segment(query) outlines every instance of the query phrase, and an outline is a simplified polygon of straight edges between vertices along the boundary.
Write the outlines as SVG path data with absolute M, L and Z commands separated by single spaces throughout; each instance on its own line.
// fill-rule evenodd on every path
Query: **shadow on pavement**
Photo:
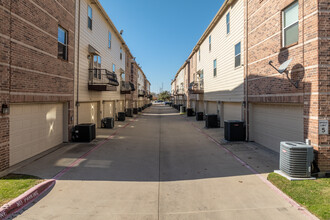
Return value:
M 77 162 L 76 160 L 102 142 L 105 138 L 98 138 L 90 143 L 75 143 L 67 144 L 55 151 L 17 170 L 16 173 L 23 173 L 37 176 L 48 179 L 53 177 L 71 164 L 76 162 L 59 180 L 108 181 L 170 181 L 191 180 L 248 175 L 253 174 L 228 153 L 222 149 L 206 136 L 199 132 L 192 124 L 192 120 L 180 115 L 172 108 L 164 106 L 153 106 L 145 111 L 136 118 L 131 120 L 129 125 L 125 128 L 122 127 L 128 122 L 118 123 L 114 130 L 97 130 L 102 137 L 117 133 L 112 139 L 108 140 L 86 157 L 82 158 Z M 246 143 L 240 144 L 225 145 L 226 147 L 242 156 L 253 157 L 262 155 L 254 154 L 256 145 Z M 267 169 L 261 169 L 262 172 L 274 171 L 274 166 Z M 216 130 L 206 130 L 201 128 L 205 132 L 210 134 Z M 220 139 L 221 129 L 218 129 Z

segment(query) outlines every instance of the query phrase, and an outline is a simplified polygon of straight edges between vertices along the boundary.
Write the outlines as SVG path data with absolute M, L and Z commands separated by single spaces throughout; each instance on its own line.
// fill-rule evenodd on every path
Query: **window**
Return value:
M 108 35 L 108 48 L 111 48 L 111 33 L 109 30 Z
M 230 32 L 230 12 L 228 12 L 226 16 L 226 22 L 227 30 L 227 34 L 231 33 Z
M 282 29 L 283 37 L 283 47 L 288 46 L 294 43 L 298 42 L 298 1 L 297 1 L 291 5 L 283 11 L 283 31 Z
M 92 29 L 92 9 L 89 5 L 88 7 L 88 27 L 91 31 Z
M 122 60 L 122 47 L 120 47 L 120 60 Z
M 217 75 L 217 62 L 216 58 L 213 62 L 213 76 L 216 77 Z
M 199 52 L 199 62 L 201 59 L 201 53 L 200 48 L 198 54 Z
M 68 40 L 67 31 L 64 29 L 60 27 L 58 27 L 58 58 L 65 60 L 68 60 Z
M 241 66 L 241 44 L 239 41 L 239 43 L 235 45 L 235 67 L 237 67 Z
M 98 78 L 101 79 L 101 57 L 97 55 L 94 55 L 93 58 L 93 67 L 91 67 L 95 70 L 93 71 L 94 73 L 94 78 Z
M 113 66 L 112 70 L 115 74 L 116 68 L 115 64 L 114 63 Z
M 209 53 L 211 50 L 211 34 L 209 37 Z

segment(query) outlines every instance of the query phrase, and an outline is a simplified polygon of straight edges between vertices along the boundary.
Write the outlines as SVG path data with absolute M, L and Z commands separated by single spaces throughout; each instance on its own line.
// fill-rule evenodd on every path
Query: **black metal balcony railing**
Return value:
M 144 97 L 145 95 L 145 91 L 140 89 L 139 91 L 138 89 L 138 96 L 140 97 Z
M 175 95 L 178 95 L 176 96 L 180 95 L 184 95 L 184 88 L 179 88 L 181 89 L 177 89 L 175 92 Z
M 204 92 L 204 86 L 203 79 L 202 79 L 198 81 L 194 81 L 190 83 L 188 89 L 191 93 L 196 94 L 200 94 Z
M 119 85 L 119 83 L 117 79 L 117 75 L 113 72 L 111 72 L 105 69 L 89 69 L 89 80 L 88 85 L 90 90 L 105 91 L 112 91 L 116 90 L 116 88 L 112 88 Z
M 129 82 L 131 86 L 131 91 L 135 91 L 136 90 L 134 84 L 130 82 Z
M 135 91 L 134 84 L 130 82 L 125 81 L 121 81 L 121 93 L 124 94 L 129 94 L 132 92 L 130 91 Z

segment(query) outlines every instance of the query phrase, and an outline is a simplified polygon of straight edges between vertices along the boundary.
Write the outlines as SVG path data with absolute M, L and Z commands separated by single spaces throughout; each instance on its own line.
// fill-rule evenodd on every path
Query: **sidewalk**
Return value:
M 188 117 L 185 115 L 183 115 L 187 122 L 192 124 L 203 132 L 211 137 L 234 154 L 253 168 L 259 173 L 267 176 L 271 172 L 279 168 L 279 153 L 253 142 L 229 142 L 224 139 L 224 128 L 205 128 L 205 121 L 196 121 L 196 117 Z
M 22 173 L 37 176 L 44 179 L 51 179 L 63 169 L 68 166 L 84 154 L 91 150 L 91 149 L 122 128 L 128 123 L 138 120 L 140 114 L 130 118 L 126 117 L 126 121 L 115 121 L 115 127 L 112 129 L 107 129 L 97 128 L 96 131 L 96 139 L 95 139 L 89 143 L 82 143 L 78 142 L 64 143 L 32 158 L 17 165 L 11 169 L 11 172 L 18 173 Z M 114 139 L 120 138 L 121 137 L 115 136 Z M 36 163 L 34 162 L 39 161 Z

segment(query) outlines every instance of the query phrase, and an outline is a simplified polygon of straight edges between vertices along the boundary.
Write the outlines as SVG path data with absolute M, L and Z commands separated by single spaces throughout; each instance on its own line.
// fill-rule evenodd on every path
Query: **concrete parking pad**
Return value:
M 125 128 L 118 130 L 115 136 L 81 161 L 60 178 L 51 192 L 36 204 L 18 216 L 17 219 L 144 219 L 285 219 L 303 219 L 308 218 L 281 197 L 249 170 L 211 140 L 202 134 L 183 117 L 170 107 L 154 106 L 145 111 Z M 19 173 L 31 174 L 51 178 L 66 166 L 93 147 L 92 143 L 86 144 L 69 145 L 44 157 L 17 171 Z M 98 132 L 100 138 L 111 134 L 114 130 L 103 130 Z

